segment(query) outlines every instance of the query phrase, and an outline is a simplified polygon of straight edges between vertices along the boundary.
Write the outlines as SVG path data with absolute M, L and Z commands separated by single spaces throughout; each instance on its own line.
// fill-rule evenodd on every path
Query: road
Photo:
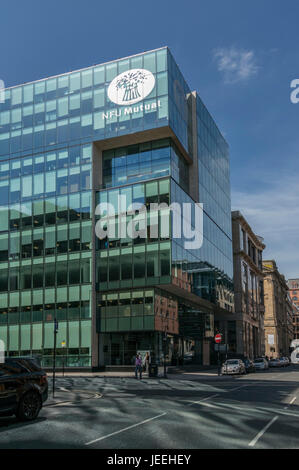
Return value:
M 0 418 L 0 449 L 11 448 L 25 449 L 29 448 L 134 449 L 282 449 L 299 448 L 299 368 L 293 365 L 287 368 L 265 371 L 238 377 L 214 377 L 190 375 L 174 375 L 167 379 L 145 379 L 141 381 L 130 378 L 57 378 L 58 396 L 65 397 L 55 404 L 50 400 L 41 412 L 37 421 L 28 424 L 18 423 L 15 418 Z

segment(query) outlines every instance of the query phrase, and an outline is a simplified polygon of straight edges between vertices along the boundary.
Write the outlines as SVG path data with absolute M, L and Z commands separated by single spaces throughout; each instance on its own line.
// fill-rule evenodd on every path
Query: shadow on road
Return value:
M 88 388 L 105 393 L 103 399 L 97 400 L 92 399 L 44 409 L 40 412 L 45 414 L 31 423 L 20 423 L 14 418 L 0 418 L 0 448 L 8 448 L 7 440 L 9 436 L 9 448 L 28 449 L 44 448 L 53 449 L 64 449 L 85 448 L 86 436 L 92 430 L 93 438 L 109 433 L 112 425 L 112 431 L 121 429 L 165 411 L 164 416 L 145 426 L 146 436 L 137 428 L 127 433 L 103 441 L 97 446 L 103 448 L 138 448 L 160 449 L 205 448 L 209 449 L 224 448 L 247 448 L 250 441 L 276 414 L 279 418 L 258 445 L 272 448 L 299 447 L 296 428 L 299 416 L 299 407 L 296 402 L 291 405 L 290 409 L 284 410 L 292 395 L 296 395 L 298 388 L 298 375 L 292 372 L 299 370 L 288 368 L 263 373 L 249 374 L 236 380 L 205 380 L 195 381 L 178 379 L 150 381 L 118 380 L 99 378 L 92 382 L 88 382 Z M 103 387 L 108 384 L 116 386 L 114 392 Z M 214 399 L 208 399 L 212 394 L 218 394 Z M 204 403 L 190 403 L 206 399 Z M 11 429 L 15 432 L 6 435 Z M 1 442 L 1 435 L 6 441 Z M 75 379 L 73 383 L 77 386 Z

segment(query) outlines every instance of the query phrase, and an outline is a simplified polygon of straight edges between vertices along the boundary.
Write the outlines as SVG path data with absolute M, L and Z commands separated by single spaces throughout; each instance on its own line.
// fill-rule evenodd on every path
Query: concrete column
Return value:
M 190 100 L 191 108 L 192 130 L 192 138 L 193 160 L 193 164 L 189 168 L 189 189 L 190 195 L 195 201 L 200 202 L 199 188 L 198 179 L 198 156 L 197 133 L 197 126 L 196 103 L 196 92 L 192 92 L 188 97 L 188 100 Z
M 210 365 L 210 342 L 207 340 L 203 340 L 203 349 L 202 353 L 203 353 L 202 357 L 202 361 L 203 365 Z
M 245 346 L 244 343 L 244 339 L 243 324 L 242 320 L 238 320 L 237 322 L 236 320 L 236 339 L 237 353 L 240 354 L 244 354 L 244 350 Z

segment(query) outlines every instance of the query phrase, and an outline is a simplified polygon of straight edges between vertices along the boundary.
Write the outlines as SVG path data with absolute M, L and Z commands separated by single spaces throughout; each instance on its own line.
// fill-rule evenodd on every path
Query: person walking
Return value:
M 137 353 L 135 361 L 135 377 L 137 380 L 138 376 L 138 371 L 139 373 L 139 377 L 141 381 L 142 377 L 142 359 L 139 353 Z
M 150 361 L 150 356 L 149 352 L 146 352 L 146 355 L 144 361 L 145 369 L 146 373 L 150 374 L 149 373 Z

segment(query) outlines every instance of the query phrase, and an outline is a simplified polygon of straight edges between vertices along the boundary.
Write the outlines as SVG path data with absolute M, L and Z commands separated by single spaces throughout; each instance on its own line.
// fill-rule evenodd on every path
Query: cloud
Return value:
M 213 57 L 217 64 L 218 70 L 223 73 L 224 77 L 224 82 L 231 84 L 247 80 L 257 74 L 258 68 L 254 52 L 251 50 L 246 50 L 238 49 L 233 46 L 229 48 L 219 48 L 213 51 Z
M 263 189 L 261 184 L 261 190 L 252 192 L 238 191 L 232 191 L 232 206 L 233 210 L 239 210 L 245 217 L 255 233 L 263 237 L 266 248 L 263 255 L 264 259 L 275 259 L 278 265 L 280 272 L 288 278 L 294 278 L 299 277 L 299 208 L 298 177 L 286 176 L 281 176 L 279 180 L 273 179 L 271 186 Z M 269 176 L 263 180 L 269 182 Z

